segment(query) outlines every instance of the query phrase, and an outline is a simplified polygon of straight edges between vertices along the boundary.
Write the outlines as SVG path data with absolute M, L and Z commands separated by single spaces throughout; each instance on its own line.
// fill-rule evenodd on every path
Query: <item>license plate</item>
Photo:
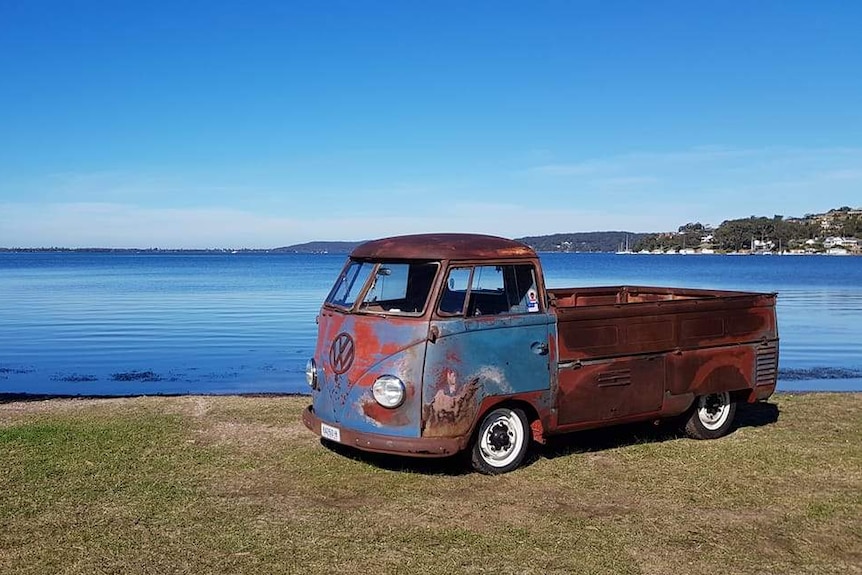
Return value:
M 339 428 L 323 423 L 321 423 L 321 436 L 332 441 L 341 442 L 340 432 Z

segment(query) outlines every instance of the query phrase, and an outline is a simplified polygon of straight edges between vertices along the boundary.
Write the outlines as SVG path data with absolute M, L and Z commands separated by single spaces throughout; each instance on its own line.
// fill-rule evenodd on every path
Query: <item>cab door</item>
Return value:
M 504 396 L 535 391 L 548 391 L 550 386 L 550 363 L 554 319 L 540 300 L 535 267 L 531 263 L 451 266 L 448 272 L 431 326 L 423 379 L 423 436 L 459 436 L 469 432 L 482 402 L 488 396 Z

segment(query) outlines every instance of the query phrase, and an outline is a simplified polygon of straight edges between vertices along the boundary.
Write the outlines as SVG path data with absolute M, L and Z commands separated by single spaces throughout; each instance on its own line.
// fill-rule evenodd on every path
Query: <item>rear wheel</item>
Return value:
M 473 468 L 482 473 L 489 474 L 501 474 L 515 469 L 521 464 L 528 450 L 531 436 L 526 416 L 521 409 L 503 408 L 497 408 L 488 413 L 482 420 L 472 446 L 471 461 Z
M 719 392 L 698 397 L 685 425 L 685 432 L 691 437 L 697 439 L 714 439 L 726 435 L 732 427 L 736 409 L 736 404 L 729 392 Z

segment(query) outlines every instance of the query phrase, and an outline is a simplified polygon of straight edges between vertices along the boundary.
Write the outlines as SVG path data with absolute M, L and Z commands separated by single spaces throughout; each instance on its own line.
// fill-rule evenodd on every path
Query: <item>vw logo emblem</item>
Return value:
M 330 363 L 335 374 L 339 375 L 348 371 L 354 361 L 355 351 L 354 341 L 350 335 L 343 332 L 336 337 L 332 344 L 329 355 Z

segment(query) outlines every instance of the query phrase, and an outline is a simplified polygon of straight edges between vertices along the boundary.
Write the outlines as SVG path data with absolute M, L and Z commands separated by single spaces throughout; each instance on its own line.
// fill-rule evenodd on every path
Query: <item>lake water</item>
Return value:
M 179 393 L 305 393 L 304 365 L 313 350 L 316 333 L 315 315 L 346 257 L 342 255 L 232 254 L 0 253 L 0 393 L 69 394 L 93 395 Z M 862 257 L 791 256 L 676 256 L 593 254 L 542 254 L 542 260 L 550 287 L 627 284 L 777 291 L 781 344 L 779 390 L 812 390 L 862 391 Z

